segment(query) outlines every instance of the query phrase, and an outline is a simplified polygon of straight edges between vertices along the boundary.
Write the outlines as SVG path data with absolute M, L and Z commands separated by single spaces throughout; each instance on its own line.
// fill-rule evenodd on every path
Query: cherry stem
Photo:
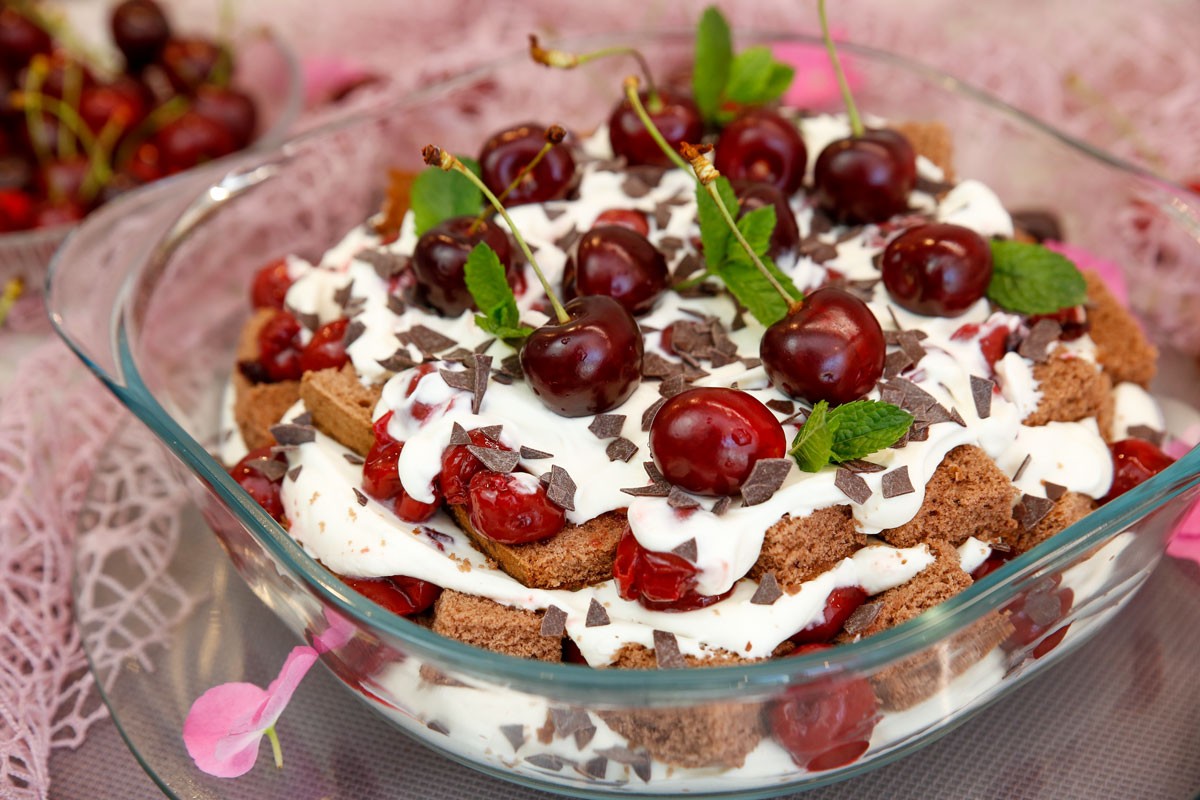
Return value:
M 28 99 L 23 105 L 32 143 L 38 162 L 43 165 L 49 160 L 50 154 L 45 145 L 45 123 L 41 115 L 42 108 L 39 99 L 43 96 L 40 90 L 49 68 L 45 56 L 39 55 L 33 58 L 27 73 L 25 83 L 22 87 L 22 95 Z
M 825 0 L 818 0 L 818 11 L 823 39 L 846 107 L 852 134 L 854 138 L 859 138 L 864 134 L 865 129 L 860 117 L 829 29 L 825 4 Z
M 720 174 L 704 154 L 712 147 L 704 144 L 700 148 L 684 141 L 680 146 L 680 151 L 689 161 L 697 179 L 714 201 L 724 220 L 740 245 L 755 266 L 779 294 L 789 308 L 796 302 L 764 264 L 741 232 L 722 198 L 715 183 Z
M 447 171 L 454 170 L 467 177 L 484 195 L 505 221 L 510 231 L 538 278 L 560 324 L 569 322 L 570 318 L 545 277 L 530 249 L 503 205 L 487 185 L 456 157 L 437 146 L 430 144 L 423 148 L 422 153 L 425 163 Z
M 271 743 L 275 764 L 278 769 L 282 769 L 283 765 L 283 761 L 281 747 L 275 727 L 273 725 L 265 729 L 264 733 Z
M 639 84 L 636 76 L 628 76 L 623 83 L 626 96 L 635 112 L 649 134 L 664 153 L 681 169 L 688 170 L 689 166 L 670 146 L 650 117 L 648 112 L 641 102 L 639 94 Z
M 535 62 L 548 66 L 563 69 L 573 69 L 590 61 L 615 55 L 630 55 L 637 61 L 645 79 L 648 90 L 648 102 L 658 112 L 661 100 L 647 61 L 638 49 L 627 46 L 617 46 L 601 49 L 583 54 L 576 54 L 561 50 L 541 48 L 537 36 L 530 34 L 530 55 Z
M 62 101 L 47 95 L 22 91 L 13 94 L 13 99 L 28 110 L 31 106 L 54 116 L 62 123 L 64 130 L 68 130 L 83 149 L 89 161 L 89 180 L 94 170 L 96 180 L 102 185 L 111 179 L 111 169 L 100 156 L 98 143 L 89 130 L 75 108 Z
M 545 143 L 533 159 L 526 163 L 510 183 L 497 198 L 501 203 L 518 187 L 555 145 L 559 144 L 565 139 L 566 133 L 562 126 L 552 125 L 545 132 Z M 473 234 L 486 217 L 489 209 L 483 209 L 468 228 L 467 234 Z
M 82 68 L 73 60 L 69 60 L 65 67 L 65 71 L 63 91 L 63 100 L 71 109 L 78 109 L 80 105 L 80 96 L 82 91 L 83 77 Z M 70 131 L 63 127 L 58 131 L 58 149 L 60 157 L 73 158 L 76 154 L 74 138 L 70 135 Z

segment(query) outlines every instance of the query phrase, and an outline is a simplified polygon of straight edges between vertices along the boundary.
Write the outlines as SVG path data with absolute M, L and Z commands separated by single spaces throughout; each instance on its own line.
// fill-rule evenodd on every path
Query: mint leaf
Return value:
M 1067 258 L 1039 244 L 1013 241 L 992 241 L 993 273 L 987 292 L 988 298 L 1006 310 L 1024 314 L 1049 314 L 1061 309 L 1083 304 L 1086 300 L 1086 282 L 1076 266 Z
M 521 325 L 514 294 L 506 279 L 505 272 L 497 254 L 485 243 L 480 243 L 470 252 L 464 268 L 466 285 L 481 313 L 475 316 L 476 324 L 486 332 L 505 340 L 527 337 L 533 328 Z
M 752 210 L 737 220 L 737 227 L 749 244 L 756 255 L 763 256 L 767 252 L 777 219 L 774 206 L 768 205 Z M 729 254 L 731 258 L 742 258 L 749 262 L 749 256 L 731 235 L 731 250 Z M 736 215 L 737 207 L 736 205 L 729 210 Z
M 744 106 L 763 105 L 775 101 L 786 91 L 794 76 L 794 68 L 774 59 L 769 47 L 760 45 L 748 49 L 738 54 L 732 63 L 728 82 L 725 88 L 725 99 Z
M 891 446 L 908 431 L 914 420 L 913 415 L 890 403 L 868 400 L 859 400 L 836 407 L 828 415 L 828 424 L 832 431 L 832 461 L 840 462 L 861 458 Z
M 418 175 L 412 184 L 410 201 L 413 212 L 416 232 L 418 236 L 443 221 L 454 217 L 477 215 L 481 209 L 483 200 L 482 193 L 464 176 L 456 172 L 443 170 L 436 167 L 429 167 Z M 478 163 L 471 159 L 459 157 L 477 175 L 480 171 Z
M 697 25 L 693 73 L 693 97 L 705 120 L 715 120 L 722 103 L 725 87 L 729 79 L 733 53 L 731 32 L 726 20 L 715 6 L 710 6 L 704 12 Z
M 725 260 L 731 242 L 736 248 L 737 244 L 717 205 L 705 187 L 697 184 L 697 214 L 701 232 L 701 240 L 705 258 L 709 266 L 709 271 L 715 273 L 717 267 Z M 715 182 L 718 192 L 727 209 L 736 217 L 739 206 L 735 193 L 729 181 L 721 176 Z
M 819 471 L 828 464 L 832 455 L 833 439 L 833 432 L 827 423 L 828 402 L 820 401 L 813 408 L 804 424 L 796 435 L 788 452 L 802 471 L 814 473 Z
M 746 308 L 757 321 L 766 327 L 784 318 L 788 310 L 788 305 L 774 288 L 763 276 L 756 266 L 748 260 L 729 260 L 718 268 L 715 274 L 720 278 L 742 306 Z M 768 259 L 762 259 L 769 269 L 775 265 Z M 777 273 L 777 268 L 771 271 Z

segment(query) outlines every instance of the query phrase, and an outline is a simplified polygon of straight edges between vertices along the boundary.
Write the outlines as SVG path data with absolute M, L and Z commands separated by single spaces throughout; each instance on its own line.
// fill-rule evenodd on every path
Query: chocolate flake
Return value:
M 785 399 L 771 399 L 764 404 L 773 411 L 786 415 L 792 414 L 795 410 L 795 406 L 793 402 Z
M 514 381 L 513 376 L 503 372 L 493 371 L 492 376 L 492 380 L 497 383 L 504 385 L 512 385 Z
M 907 466 L 903 466 L 884 474 L 881 479 L 882 496 L 886 499 L 909 494 L 915 491 L 910 478 Z
M 294 482 L 296 481 L 301 473 L 303 465 L 298 465 L 287 472 L 287 477 Z
M 587 428 L 600 440 L 614 438 L 620 435 L 626 416 L 621 414 L 599 414 L 593 420 Z
M 672 280 L 677 283 L 685 280 L 702 269 L 702 264 L 699 258 L 693 253 L 690 252 L 685 254 L 673 271 L 672 276 Z
M 356 501 L 360 506 L 367 506 L 368 501 L 367 497 L 357 488 L 352 487 L 352 490 L 354 493 Z
M 566 470 L 557 465 L 552 465 L 549 480 L 546 490 L 548 499 L 553 503 L 563 509 L 569 511 L 575 510 L 573 499 L 576 489 L 576 485 Z
M 913 366 L 913 362 L 910 356 L 902 350 L 895 350 L 888 353 L 885 358 L 883 373 L 884 378 L 891 378 L 901 374 L 904 371 Z
M 525 761 L 534 766 L 543 769 L 556 772 L 560 771 L 566 763 L 564 759 L 557 755 L 550 753 L 539 753 L 527 757 Z
M 1011 480 L 1015 483 L 1015 482 L 1019 480 L 1030 463 L 1031 461 L 1031 454 L 1026 454 L 1024 458 L 1018 467 Z
M 554 456 L 549 453 L 525 446 L 521 446 L 519 452 L 520 458 L 527 460 L 535 460 L 551 458 Z
M 1157 447 L 1161 447 L 1164 439 L 1164 432 L 1143 424 L 1129 426 L 1127 429 L 1127 435 L 1131 437 L 1142 439 L 1149 442 Z
M 542 619 L 541 626 L 539 632 L 541 636 L 552 638 L 560 638 L 564 635 L 567 616 L 566 612 L 557 606 L 550 605 L 546 610 Z
M 651 758 L 648 752 L 640 748 L 636 752 L 626 747 L 619 745 L 595 751 L 600 755 L 606 757 L 610 760 L 630 767 L 643 781 L 648 782 L 651 775 Z
M 439 368 L 438 372 L 445 383 L 452 388 L 458 389 L 464 391 L 472 391 L 474 384 L 473 375 L 470 374 L 470 370 L 452 370 L 444 368 Z
M 671 550 L 672 553 L 681 557 L 690 562 L 695 563 L 698 557 L 698 546 L 695 538 L 693 537 L 682 543 Z
M 1054 506 L 1054 501 L 1047 498 L 1042 498 L 1024 493 L 1014 510 L 1014 516 L 1023 529 L 1031 530 L 1047 515 Z
M 951 407 L 949 412 L 950 420 L 962 427 L 968 427 L 962 416 L 956 407 Z
M 751 604 L 762 605 L 772 605 L 781 597 L 783 593 L 773 572 L 768 572 L 763 575 L 755 592 L 750 601 Z
M 860 505 L 866 502 L 871 496 L 873 492 L 862 477 L 848 469 L 838 468 L 835 475 L 835 486 L 853 502 Z
M 644 470 L 647 474 L 649 480 L 654 483 L 660 483 L 665 482 L 665 478 L 659 470 L 652 460 L 643 462 L 643 466 Z
M 791 468 L 793 462 L 787 458 L 758 459 L 743 486 L 741 492 L 744 505 L 753 506 L 769 500 L 782 485 Z
M 640 198 L 647 194 L 659 184 L 666 169 L 659 167 L 639 165 L 628 167 L 626 171 L 626 176 L 621 188 L 630 198 Z
M 727 496 L 723 496 L 716 501 L 710 511 L 716 516 L 721 516 L 729 509 L 732 504 L 731 498 Z
M 492 359 L 489 355 L 472 354 L 473 367 L 472 372 L 473 381 L 472 413 L 478 414 L 487 389 Z
M 431 720 L 426 723 L 426 727 L 435 732 L 449 736 L 449 729 L 442 723 L 436 720 Z
M 656 247 L 666 256 L 668 260 L 679 250 L 684 246 L 684 241 L 676 236 L 664 236 L 658 240 Z
M 351 298 L 354 282 L 352 278 L 347 284 L 335 290 L 333 297 L 334 301 L 340 308 L 344 309 Z
M 654 629 L 653 636 L 656 662 L 659 669 L 674 669 L 686 667 L 686 663 L 679 649 L 678 641 L 673 633 Z
M 927 353 L 920 343 L 921 336 L 918 331 L 912 330 L 906 330 L 899 333 L 897 337 L 897 343 L 901 349 L 911 360 L 915 367 Z
M 293 446 L 315 441 L 316 431 L 313 427 L 289 423 L 283 423 L 272 426 L 269 430 L 278 444 L 284 446 Z
M 912 441 L 920 442 L 927 440 L 929 435 L 928 430 L 928 423 L 919 423 L 912 426 L 906 435 L 905 442 Z
M 610 618 L 605 608 L 597 599 L 593 597 L 590 602 L 585 623 L 585 627 L 600 627 L 610 625 Z
M 579 729 L 574 732 L 573 736 L 577 749 L 582 750 L 591 742 L 595 735 L 597 730 L 595 726 L 589 724 L 589 726 L 584 728 Z
M 471 445 L 472 441 L 466 429 L 460 424 L 456 422 L 452 424 L 452 429 L 448 444 L 452 445 Z
M 699 507 L 699 501 L 683 490 L 676 486 L 672 486 L 667 498 L 667 502 L 670 507 L 676 509 L 690 509 Z
M 683 369 L 681 365 L 662 356 L 657 353 L 651 351 L 644 354 L 642 365 L 642 373 L 644 377 L 664 379 L 676 375 L 682 374 Z
M 606 777 L 608 764 L 608 759 L 603 756 L 596 756 L 577 768 L 584 776 L 603 781 Z M 584 745 L 580 745 L 580 750 Z
M 305 411 L 292 419 L 291 423 L 304 426 L 313 426 L 313 417 L 310 411 Z
M 508 724 L 500 726 L 499 730 L 513 748 L 514 752 L 518 751 L 524 744 L 527 740 L 525 732 L 525 726 L 520 724 Z
M 441 358 L 443 361 L 465 363 L 470 357 L 473 351 L 461 346 L 457 346 L 451 351 L 442 355 Z
M 366 328 L 365 324 L 359 320 L 355 319 L 350 321 L 344 333 L 343 342 L 343 347 L 348 347 L 356 341 L 365 332 Z
M 469 444 L 467 448 L 469 452 L 482 462 L 486 469 L 500 473 L 510 473 L 517 465 L 519 461 L 519 453 L 509 450 L 501 450 Z
M 483 426 L 478 429 L 485 437 L 499 443 L 501 434 L 504 426 L 500 424 L 495 425 Z
M 502 358 L 500 367 L 501 371 L 515 378 L 519 379 L 523 378 L 523 371 L 521 368 L 519 355 L 513 354 Z
M 840 466 L 857 473 L 872 473 L 881 472 L 887 469 L 882 465 L 878 464 L 861 459 L 853 459 L 841 463 Z
M 586 710 L 579 708 L 551 708 L 550 713 L 554 722 L 557 738 L 568 738 L 577 732 L 594 726 L 591 719 Z
M 664 398 L 670 398 L 682 392 L 687 388 L 687 384 L 684 378 L 680 373 L 666 378 L 660 383 L 659 390 L 660 396 Z
M 554 241 L 554 245 L 563 252 L 567 252 L 576 244 L 583 234 L 577 227 L 572 226 L 568 231 Z
M 412 358 L 407 346 L 401 346 L 390 356 L 377 362 L 385 369 L 392 372 L 400 372 L 416 366 L 418 362 Z
M 837 257 L 838 253 L 836 247 L 822 240 L 814 233 L 801 240 L 797 249 L 798 255 L 807 257 L 818 264 L 822 264 Z
M 870 626 L 878 616 L 881 610 L 881 603 L 877 602 L 861 604 L 847 619 L 843 626 L 846 633 L 855 637 Z
M 1049 345 L 1058 339 L 1062 332 L 1062 326 L 1057 322 L 1050 319 L 1041 319 L 1033 325 L 1029 333 L 1021 342 L 1017 349 L 1018 354 L 1035 362 L 1039 363 L 1045 361 L 1048 356 Z
M 1057 501 L 1067 493 L 1068 489 L 1064 486 L 1048 481 L 1042 482 L 1048 498 L 1052 501 Z
M 668 497 L 670 493 L 670 485 L 665 482 L 661 482 L 641 487 L 622 488 L 620 491 L 628 495 L 638 497 Z
M 286 464 L 272 457 L 260 457 L 246 462 L 246 466 L 260 474 L 268 480 L 273 482 L 281 480 L 286 473 L 288 468 Z
M 350 452 L 343 453 L 343 458 L 350 464 L 356 466 L 362 466 L 365 462 L 364 458 L 356 453 Z
M 398 316 L 405 314 L 407 310 L 407 304 L 398 294 L 389 294 L 387 298 L 386 305 L 389 311 Z
M 672 214 L 673 208 L 669 205 L 664 203 L 660 203 L 655 206 L 653 213 L 653 217 L 656 225 L 659 229 L 665 229 L 669 224 Z
M 373 250 L 363 250 L 355 255 L 355 259 L 368 264 L 373 267 L 376 273 L 380 278 L 385 280 L 401 272 L 407 265 L 408 261 L 406 257 L 385 251 Z
M 667 398 L 661 397 L 644 410 L 641 420 L 641 431 L 648 432 L 654 417 L 665 402 Z
M 290 306 L 286 306 L 286 310 L 307 330 L 314 331 L 320 326 L 320 320 L 318 314 L 307 312 L 301 312 Z
M 624 437 L 618 437 L 609 443 L 606 449 L 606 454 L 610 461 L 617 461 L 628 462 L 639 449 L 635 443 Z
M 398 335 L 403 343 L 415 345 L 422 353 L 436 354 L 454 347 L 457 342 L 435 330 L 419 324 Z

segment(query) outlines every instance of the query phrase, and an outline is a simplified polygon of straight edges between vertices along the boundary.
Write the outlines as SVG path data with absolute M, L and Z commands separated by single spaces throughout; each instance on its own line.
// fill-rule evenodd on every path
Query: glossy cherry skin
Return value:
M 593 295 L 606 295 L 613 298 L 632 314 L 641 314 L 650 311 L 667 287 L 669 274 L 665 258 L 644 236 L 627 227 L 612 225 L 603 225 L 590 229 L 578 242 L 565 267 L 563 291 L 566 297 Z
M 469 501 L 471 479 L 477 474 L 485 470 L 483 463 L 470 452 L 466 445 L 451 445 L 444 450 L 442 456 L 442 468 L 439 474 L 438 481 L 447 503 L 454 505 L 466 505 Z M 506 446 L 488 437 L 481 430 L 473 429 L 467 433 L 473 445 L 490 449 L 509 450 Z
M 476 219 L 470 215 L 444 220 L 423 233 L 419 238 L 413 253 L 411 265 L 416 280 L 415 293 L 418 300 L 444 315 L 454 317 L 475 306 L 465 282 L 465 264 L 470 253 L 480 242 L 485 243 L 495 251 L 505 269 L 509 284 L 516 290 L 524 287 L 520 268 L 513 263 L 513 253 L 508 234 L 494 222 L 484 219 L 471 231 Z
M 635 601 L 653 611 L 689 611 L 709 606 L 729 596 L 730 592 L 713 596 L 699 594 L 695 589 L 697 568 L 685 559 L 675 554 L 650 551 L 640 545 L 630 529 L 626 528 L 617 548 L 613 564 L 613 572 L 620 596 L 624 599 Z
M 883 129 L 867 130 L 862 137 L 850 137 L 834 141 L 821 152 L 814 166 L 814 193 L 818 204 L 841 222 L 854 224 L 882 222 L 908 209 L 908 198 L 916 183 L 915 153 L 905 138 L 894 131 Z
M 949 223 L 931 223 L 910 228 L 889 242 L 883 253 L 881 268 L 882 278 L 891 298 L 901 307 L 918 314 L 942 317 L 958 317 L 984 296 L 992 276 L 993 266 L 991 251 L 986 240 L 969 228 Z
M 758 181 L 738 181 L 733 184 L 740 207 L 739 218 L 756 209 L 770 205 L 775 209 L 776 223 L 773 230 L 767 255 L 775 259 L 784 253 L 795 252 L 800 242 L 800 235 L 795 216 L 790 207 L 786 196 L 779 188 L 769 183 Z
M 1061 576 L 1056 574 L 1049 577 L 1046 582 L 1023 593 L 1015 600 L 1004 608 L 1014 629 L 1001 646 L 1009 652 L 1021 650 L 1038 641 L 1031 654 L 1036 659 L 1055 648 L 1065 634 L 1067 626 L 1059 626 L 1072 608 L 1074 597 L 1073 589 L 1060 587 Z
M 280 258 L 265 265 L 256 272 L 251 285 L 251 304 L 255 309 L 266 308 L 283 309 L 286 298 L 286 294 L 292 283 L 292 279 L 289 275 L 287 262 L 286 258 Z
M 714 165 L 719 172 L 732 181 L 752 181 L 770 183 L 789 197 L 803 184 L 807 159 L 806 147 L 794 124 L 777 113 L 766 109 L 753 109 L 742 114 L 725 128 L 716 144 Z
M 1161 472 L 1174 463 L 1175 459 L 1167 455 L 1160 449 L 1151 443 L 1142 439 L 1128 438 L 1111 443 L 1110 448 L 1114 470 L 1113 481 L 1109 491 L 1101 500 L 1103 505 L 1137 486 Z
M 866 600 L 868 596 L 865 590 L 857 586 L 835 588 L 826 599 L 821 618 L 812 622 L 788 639 L 798 645 L 830 642 L 842 629 L 846 621 Z
M 123 76 L 114 82 L 90 87 L 81 93 L 79 104 L 79 114 L 92 132 L 98 134 L 107 125 L 118 126 L 119 131 L 128 131 L 144 119 L 150 104 L 150 98 L 142 85 L 127 76 Z
M 279 311 L 264 324 L 258 333 L 259 361 L 268 380 L 275 382 L 300 379 L 303 371 L 301 367 L 301 353 L 303 349 L 300 343 L 301 326 L 293 316 L 285 311 Z
M 674 164 L 656 143 L 626 97 L 615 106 L 608 120 L 610 142 L 615 156 L 624 157 L 629 165 L 646 165 L 670 167 Z M 650 118 L 670 147 L 676 151 L 682 142 L 698 142 L 703 134 L 703 122 L 699 109 L 690 97 L 670 90 L 659 90 L 657 104 L 651 104 L 648 91 L 639 92 L 639 97 Z
M 527 338 L 520 352 L 520 360 L 525 379 L 543 404 L 561 416 L 574 417 L 602 413 L 620 405 L 635 391 L 641 380 L 643 338 L 636 322 L 626 309 L 610 296 L 592 295 L 573 299 L 564 306 L 570 320 L 562 324 L 552 321 L 537 329 Z
M 302 372 L 316 371 L 324 369 L 339 369 L 348 362 L 345 345 L 345 336 L 349 323 L 348 319 L 343 318 L 329 322 L 317 329 L 301 353 L 299 362 Z
M 153 141 L 158 150 L 158 161 L 165 174 L 173 174 L 232 153 L 236 148 L 234 140 L 228 131 L 220 124 L 197 113 L 190 109 L 155 132 Z
M 809 294 L 799 309 L 788 313 L 784 318 L 768 327 L 760 344 L 760 358 L 773 385 L 791 396 L 814 403 L 823 400 L 835 405 L 856 400 L 871 390 L 882 375 L 885 352 L 885 345 L 881 326 L 865 303 L 855 295 L 835 287 L 824 287 Z
M 522 170 L 538 153 L 545 143 L 545 126 L 522 124 L 495 134 L 484 143 L 479 160 L 483 180 L 490 190 L 498 195 L 503 192 Z M 561 143 L 554 146 L 530 173 L 508 195 L 505 201 L 506 206 L 563 199 L 574 183 L 576 165 L 569 146 Z
M 192 99 L 192 111 L 217 123 L 225 129 L 233 141 L 235 149 L 241 149 L 250 144 L 254 137 L 258 121 L 257 108 L 252 98 L 245 93 L 232 88 L 206 84 L 198 87 Z
M 634 209 L 621 209 L 608 209 L 597 216 L 592 228 L 608 225 L 622 226 L 635 231 L 645 237 L 649 235 L 650 230 L 648 221 L 644 212 Z
M 566 520 L 564 511 L 550 501 L 544 488 L 534 476 L 524 473 L 503 474 L 490 471 L 481 471 L 472 477 L 469 487 L 469 518 L 476 532 L 492 540 L 506 544 L 520 544 L 548 539 L 558 534 L 564 527 Z
M 868 749 L 871 734 L 879 718 L 876 699 L 869 683 L 863 678 L 838 677 L 817 679 L 787 688 L 779 699 L 772 701 L 767 712 L 768 723 L 774 739 L 788 752 L 799 767 L 812 771 L 827 770 L 853 763 Z M 790 655 L 795 656 L 827 648 L 831 645 L 811 644 L 802 646 Z
M 410 616 L 426 610 L 432 606 L 442 591 L 436 584 L 405 576 L 394 576 L 374 579 L 339 576 L 350 588 L 384 608 L 400 616 Z
M 667 481 L 691 492 L 713 496 L 730 495 L 738 492 L 759 459 L 783 457 L 786 449 L 786 438 L 782 427 L 774 414 L 761 402 L 746 392 L 722 387 L 705 387 L 686 390 L 668 399 L 656 413 L 650 426 L 649 447 L 655 464 Z
M 230 72 L 230 54 L 221 46 L 210 40 L 193 37 L 175 37 L 167 41 L 161 51 L 158 61 L 171 84 L 177 92 L 189 94 L 203 84 L 213 82 L 219 72 Z
M 287 460 L 284 454 L 274 452 L 270 446 L 252 450 L 233 467 L 229 471 L 231 476 L 270 516 L 278 521 L 283 520 L 283 509 L 281 497 L 282 474 L 278 479 L 273 480 L 269 478 L 260 470 L 251 465 L 256 462 L 271 460 L 278 462 L 286 468 Z
M 155 0 L 125 0 L 113 8 L 110 18 L 110 27 L 114 43 L 124 56 L 129 73 L 139 73 L 143 68 L 157 60 L 171 35 L 170 25 L 164 12 Z
M 430 518 L 440 507 L 442 498 L 439 490 L 434 486 L 435 501 L 428 503 L 415 500 L 404 490 L 398 471 L 398 460 L 405 446 L 387 433 L 388 424 L 393 415 L 393 411 L 388 411 L 372 424 L 375 440 L 364 461 L 362 487 L 365 493 L 382 502 L 392 501 L 394 512 L 403 520 L 410 522 L 423 522 Z
M 12 72 L 17 71 L 26 64 L 37 54 L 50 52 L 52 44 L 49 34 L 21 13 L 13 6 L 6 3 L 0 7 L 0 67 Z
M 26 230 L 33 226 L 35 218 L 35 205 L 33 199 L 28 193 L 15 189 L 0 189 L 0 233 L 5 233 Z

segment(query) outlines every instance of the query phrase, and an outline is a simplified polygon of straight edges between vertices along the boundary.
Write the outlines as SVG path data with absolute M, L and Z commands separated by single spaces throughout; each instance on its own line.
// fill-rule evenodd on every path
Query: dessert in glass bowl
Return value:
M 506 274 L 499 254 L 489 274 L 510 275 L 516 317 L 488 299 L 483 331 L 461 292 L 420 278 L 415 214 L 381 234 L 370 217 L 386 187 L 384 163 L 416 172 L 424 143 L 474 155 L 497 126 L 431 129 L 468 97 L 479 104 L 479 76 L 300 139 L 273 158 L 249 162 L 197 205 L 137 266 L 121 302 L 113 355 L 97 348 L 66 271 L 55 277 L 62 332 L 210 487 L 197 497 L 241 573 L 293 629 L 334 644 L 321 657 L 341 679 L 396 724 L 462 761 L 516 781 L 580 793 L 768 794 L 845 777 L 915 747 L 1072 648 L 1120 607 L 1158 559 L 1174 518 L 1195 497 L 1195 452 L 1086 517 L 1111 486 L 1105 369 L 1145 369 L 1142 359 L 1100 361 L 1090 332 L 1063 343 L 1061 333 L 1079 322 L 1074 311 L 1045 325 L 977 298 L 956 318 L 906 310 L 871 262 L 916 223 L 965 226 L 986 237 L 1015 235 L 995 191 L 921 158 L 903 213 L 872 223 L 819 222 L 806 173 L 794 198 L 797 243 L 782 242 L 772 261 L 816 309 L 877 308 L 879 374 L 851 396 L 829 395 L 824 428 L 812 420 L 818 401 L 777 389 L 760 342 L 765 325 L 738 311 L 717 277 L 678 288 L 683 264 L 719 247 L 696 226 L 696 178 L 683 169 L 614 164 L 605 128 L 561 142 L 574 164 L 564 195 L 507 207 L 531 254 Z M 1013 129 L 990 146 L 1016 159 L 1073 153 L 1086 180 L 1142 180 L 1081 153 L 1004 110 L 951 91 L 933 108 L 943 77 L 856 49 L 861 68 L 916 105 L 869 104 L 885 118 L 954 121 L 963 103 L 986 129 Z M 629 379 L 617 358 L 600 392 L 543 382 L 545 365 L 508 344 L 518 327 L 567 326 L 592 306 L 637 330 L 642 367 Z M 558 97 L 588 98 L 591 114 L 553 120 L 586 130 L 599 124 L 619 96 L 576 75 L 534 72 L 515 60 L 486 72 L 507 122 L 532 118 L 537 98 L 516 102 L 534 77 Z M 885 405 L 911 418 L 903 448 L 893 439 L 839 465 L 794 461 L 852 408 L 880 411 Z M 713 452 L 666 421 L 747 418 L 752 453 L 740 468 L 692 469 Z M 262 507 L 222 471 L 203 446 L 235 454 L 218 429 L 223 379 L 234 363 L 242 400 L 231 405 L 249 445 L 280 446 L 235 470 Z M 590 293 L 605 277 L 586 257 L 617 242 L 646 253 L 633 292 Z M 843 115 L 780 113 L 811 155 L 849 130 Z M 1163 426 L 1150 396 L 1131 386 L 1118 393 L 1118 426 Z M 644 49 L 665 65 L 691 50 L 689 37 L 657 36 Z M 555 295 L 572 282 L 561 322 L 530 262 L 536 261 Z M 246 287 L 261 282 L 262 310 L 245 326 Z M 1093 311 L 1129 320 L 1092 284 Z M 542 126 L 520 140 L 529 157 L 542 147 Z M 1031 193 L 1002 189 L 1020 202 L 1043 198 L 1041 177 Z M 954 136 L 964 150 L 978 143 L 968 128 Z M 283 251 L 299 254 L 260 271 Z

